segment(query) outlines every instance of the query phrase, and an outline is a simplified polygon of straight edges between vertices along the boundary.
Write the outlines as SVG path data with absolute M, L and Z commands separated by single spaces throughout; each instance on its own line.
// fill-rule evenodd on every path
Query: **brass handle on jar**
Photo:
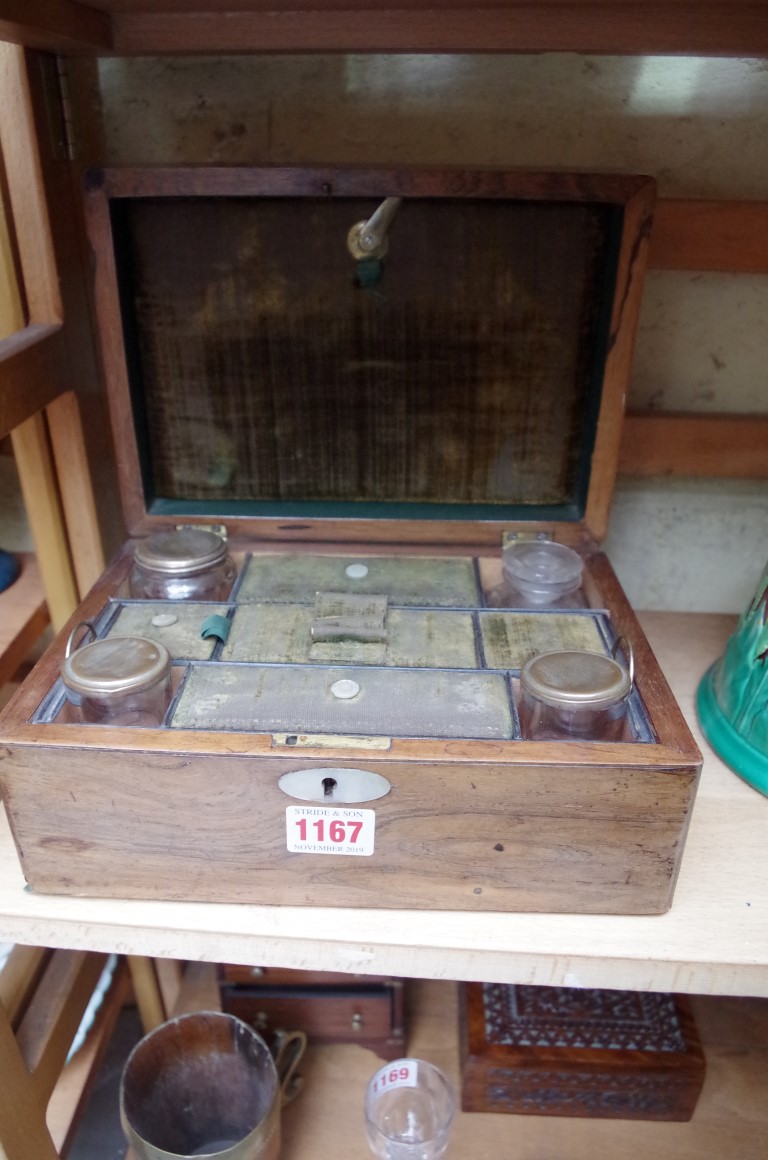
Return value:
M 93 639 L 96 640 L 98 636 L 96 629 L 92 622 L 84 620 L 77 623 L 70 632 L 65 649 L 65 656 L 67 659 L 71 655 L 74 638 L 79 629 L 85 627 L 90 633 Z M 78 647 L 82 646 L 83 640 L 80 640 Z
M 632 645 L 630 641 L 625 635 L 617 637 L 610 654 L 615 660 L 617 653 L 620 649 L 626 655 L 627 661 L 627 670 L 630 682 L 630 688 L 634 688 L 634 655 Z

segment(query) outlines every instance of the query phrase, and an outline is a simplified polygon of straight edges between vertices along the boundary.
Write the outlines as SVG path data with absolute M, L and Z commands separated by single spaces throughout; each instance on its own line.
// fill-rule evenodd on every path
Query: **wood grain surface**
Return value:
M 535 5 L 517 2 L 504 5 L 459 0 L 437 9 L 426 0 L 402 0 L 396 8 L 380 10 L 368 0 L 349 0 L 341 7 L 326 0 L 293 0 L 289 5 L 258 0 L 200 0 L 192 10 L 180 0 L 34 0 L 7 0 L 0 15 L 0 34 L 6 39 L 59 52 L 140 54 L 281 51 L 535 52 L 556 51 L 630 53 L 672 52 L 758 56 L 768 51 L 768 38 L 761 5 L 741 0 L 726 7 L 700 0 L 677 0 L 673 3 L 638 4 L 621 0 L 597 3 L 592 0 L 543 0 Z
M 3 715 L 6 749 L 0 768 L 6 804 L 30 883 L 37 891 L 113 897 L 239 902 L 432 909 L 602 913 L 662 913 L 670 906 L 697 784 L 700 757 L 660 668 L 605 556 L 598 552 L 587 560 L 585 594 L 596 606 L 609 609 L 614 631 L 632 644 L 638 692 L 645 705 L 655 742 L 497 741 L 395 738 L 381 751 L 318 744 L 300 751 L 276 745 L 270 734 L 224 731 L 79 727 L 65 721 L 27 723 L 58 675 L 66 640 L 75 623 L 99 614 L 131 563 L 129 545 L 71 619 Z M 276 782 L 284 772 L 309 768 L 363 768 L 383 775 L 393 788 L 375 806 L 375 855 L 359 858 L 290 853 L 287 845 L 286 798 Z

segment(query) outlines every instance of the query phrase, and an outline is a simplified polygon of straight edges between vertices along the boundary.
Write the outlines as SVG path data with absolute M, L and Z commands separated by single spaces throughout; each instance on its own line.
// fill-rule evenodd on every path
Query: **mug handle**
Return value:
M 296 1074 L 296 1070 L 305 1052 L 307 1044 L 307 1035 L 302 1031 L 288 1031 L 279 1030 L 275 1032 L 272 1051 L 279 1079 L 281 1096 L 281 1106 L 285 1106 L 294 1100 L 299 1093 L 303 1084 L 303 1077 Z

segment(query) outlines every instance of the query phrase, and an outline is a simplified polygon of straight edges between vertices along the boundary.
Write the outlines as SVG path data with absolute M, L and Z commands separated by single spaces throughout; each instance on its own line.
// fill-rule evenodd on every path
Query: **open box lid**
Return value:
M 88 175 L 86 200 L 89 235 L 96 257 L 96 302 L 126 519 L 134 536 L 165 521 L 224 521 L 257 536 L 305 539 L 499 543 L 500 529 L 512 523 L 565 524 L 598 540 L 603 537 L 611 499 L 655 193 L 653 180 L 643 177 L 445 170 L 211 169 L 98 170 Z

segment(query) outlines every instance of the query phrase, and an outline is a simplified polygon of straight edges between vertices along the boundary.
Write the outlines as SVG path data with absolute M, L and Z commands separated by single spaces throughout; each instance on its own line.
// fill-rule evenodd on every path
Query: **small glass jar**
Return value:
M 496 606 L 520 604 L 539 606 L 553 604 L 577 590 L 581 583 L 583 571 L 583 560 L 577 552 L 566 546 L 550 540 L 523 540 L 511 540 L 504 547 L 502 553 L 503 582 L 495 591 L 496 598 L 494 602 Z
M 523 738 L 530 740 L 577 739 L 599 741 L 622 741 L 626 725 L 627 700 L 632 689 L 632 674 L 616 660 L 603 654 L 572 650 L 547 653 L 531 658 L 521 672 L 519 715 Z
M 236 574 L 235 565 L 227 553 L 226 543 L 217 533 L 201 528 L 186 528 L 156 533 L 137 544 L 129 580 L 130 595 L 136 599 L 170 600 L 223 601 L 229 596 Z
M 124 637 L 114 636 L 82 646 L 66 656 L 61 673 L 68 700 L 75 708 L 76 715 L 82 723 L 126 726 L 160 727 L 171 700 L 171 656 L 162 644 L 144 637 Z

